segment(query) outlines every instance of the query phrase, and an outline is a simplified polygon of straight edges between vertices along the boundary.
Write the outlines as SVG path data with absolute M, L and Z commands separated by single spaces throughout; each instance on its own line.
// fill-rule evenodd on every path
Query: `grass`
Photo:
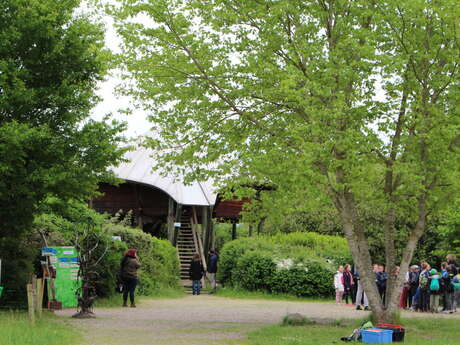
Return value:
M 78 332 L 68 325 L 61 322 L 57 322 L 52 314 L 44 313 L 42 318 L 36 320 L 36 326 L 32 328 L 29 322 L 27 314 L 23 312 L 14 312 L 0 312 L 0 345 L 72 345 L 81 344 L 82 339 Z
M 143 299 L 167 299 L 182 298 L 187 294 L 181 289 L 166 288 L 168 289 L 163 289 L 149 296 L 136 296 L 136 303 L 141 304 Z M 122 294 L 115 294 L 107 298 L 103 298 L 95 300 L 95 308 L 111 308 L 120 307 L 122 303 Z
M 259 330 L 250 332 L 247 339 L 241 344 L 248 345 L 329 345 L 342 343 L 339 338 L 352 334 L 353 328 L 360 326 L 360 321 L 353 321 L 354 326 L 349 327 L 335 325 L 331 326 L 321 325 L 311 325 L 294 327 L 278 325 L 265 327 Z M 406 320 L 402 323 L 406 328 L 406 332 L 404 345 L 459 345 L 458 325 L 459 319 L 455 319 L 410 319 Z M 358 342 L 353 343 L 358 345 Z
M 240 299 L 254 299 L 277 300 L 281 301 L 312 302 L 320 302 L 325 303 L 329 302 L 331 303 L 335 301 L 330 298 L 312 297 L 299 297 L 291 295 L 285 294 L 278 294 L 270 293 L 262 291 L 249 291 L 241 289 L 231 288 L 219 288 L 215 294 L 216 296 Z

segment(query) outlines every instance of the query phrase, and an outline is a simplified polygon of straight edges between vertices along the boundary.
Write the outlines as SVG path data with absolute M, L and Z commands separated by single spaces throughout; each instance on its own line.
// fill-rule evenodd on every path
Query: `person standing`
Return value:
M 378 265 L 377 268 L 376 278 L 377 280 L 377 286 L 380 297 L 382 301 L 382 303 L 385 303 L 386 287 L 388 276 L 383 265 Z
M 357 285 L 357 291 L 355 300 L 356 304 L 356 310 L 362 310 L 362 309 L 366 310 L 370 310 L 369 308 L 369 304 L 367 296 L 365 292 L 364 293 L 363 285 L 360 279 L 359 271 L 355 270 L 354 281 L 355 281 L 355 285 Z
M 192 289 L 193 295 L 200 295 L 201 285 L 201 280 L 204 274 L 204 269 L 203 264 L 202 264 L 200 255 L 197 253 L 195 253 L 192 259 L 189 269 L 189 276 L 192 281 Z
M 342 302 L 342 298 L 344 291 L 343 278 L 342 280 L 343 274 L 343 266 L 339 266 L 338 269 L 338 270 L 334 276 L 334 285 L 336 292 L 336 303 L 339 304 Z
M 129 294 L 131 305 L 132 308 L 136 307 L 135 302 L 135 289 L 138 283 L 138 269 L 142 266 L 139 262 L 139 258 L 136 249 L 129 249 L 125 254 L 121 262 L 120 275 L 121 280 L 123 285 L 123 307 L 128 307 L 127 303 L 128 295 Z
M 409 276 L 408 281 L 409 286 L 408 297 L 408 308 L 411 309 L 413 305 L 414 297 L 415 297 L 418 286 L 419 280 L 419 274 L 420 274 L 418 265 L 412 265 L 410 268 Z
M 430 307 L 430 293 L 428 281 L 429 277 L 429 272 L 431 269 L 430 265 L 426 262 L 423 262 L 421 265 L 422 271 L 420 272 L 419 281 L 420 296 L 419 300 L 420 302 L 418 306 L 418 309 L 423 312 L 425 312 L 429 311 Z
M 446 258 L 447 260 L 447 264 L 452 266 L 452 273 L 454 276 L 460 273 L 459 270 L 460 268 L 457 261 L 456 255 L 452 254 L 448 254 Z
M 209 257 L 207 270 L 208 272 L 208 278 L 211 284 L 211 289 L 212 289 L 211 293 L 215 292 L 217 288 L 216 275 L 218 267 L 217 268 L 218 262 L 218 255 L 216 251 L 217 250 L 211 249 L 209 252 Z
M 343 297 L 345 300 L 345 302 L 348 306 L 348 300 L 350 297 L 350 302 L 352 302 L 352 292 L 354 283 L 353 276 L 351 272 L 351 265 L 347 264 L 344 268 L 344 271 L 342 276 L 342 280 L 344 288 L 344 292 Z
M 444 286 L 446 299 L 446 303 L 444 313 L 453 313 L 455 309 L 455 294 L 454 285 L 452 284 L 454 277 L 455 277 L 454 272 L 456 272 L 454 265 L 448 265 L 446 269 L 446 273 L 444 274 L 442 278 Z
M 438 273 L 436 269 L 432 268 L 429 273 L 429 277 L 428 281 L 430 293 L 430 311 L 433 313 L 438 313 L 439 311 L 439 302 L 441 291 L 441 282 L 440 284 L 441 277 Z

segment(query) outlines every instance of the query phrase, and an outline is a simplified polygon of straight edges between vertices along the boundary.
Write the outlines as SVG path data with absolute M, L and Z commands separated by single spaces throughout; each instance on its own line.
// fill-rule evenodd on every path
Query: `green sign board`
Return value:
M 80 282 L 78 278 L 79 263 L 78 262 L 78 253 L 74 247 L 50 247 L 42 249 L 42 252 L 50 258 L 50 262 L 56 270 L 55 286 L 56 290 L 56 300 L 61 302 L 63 308 L 74 307 L 78 305 L 76 294 L 77 290 L 80 285 Z

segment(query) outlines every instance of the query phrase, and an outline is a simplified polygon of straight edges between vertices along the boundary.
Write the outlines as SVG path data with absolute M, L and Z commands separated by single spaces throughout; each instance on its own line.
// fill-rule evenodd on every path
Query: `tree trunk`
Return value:
M 398 276 L 391 274 L 389 275 L 388 298 L 384 306 L 379 295 L 375 281 L 375 275 L 371 268 L 372 264 L 367 239 L 365 235 L 363 226 L 359 220 L 353 195 L 349 192 L 345 191 L 335 198 L 335 203 L 340 213 L 343 225 L 344 234 L 348 241 L 353 259 L 358 268 L 363 286 L 369 300 L 374 320 L 379 322 L 390 323 L 394 323 L 397 316 L 400 293 L 403 287 L 404 279 L 418 242 L 425 230 L 426 222 L 426 200 L 423 196 L 419 200 L 419 213 L 417 222 L 408 239 L 403 254 L 400 266 L 400 272 Z

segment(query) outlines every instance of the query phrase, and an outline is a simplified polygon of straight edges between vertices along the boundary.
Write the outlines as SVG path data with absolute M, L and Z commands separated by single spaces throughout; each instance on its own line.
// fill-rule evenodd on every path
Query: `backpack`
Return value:
M 453 280 L 452 283 L 454 290 L 455 291 L 460 291 L 460 274 L 459 274 L 455 277 L 458 279 Z
M 435 278 L 431 279 L 430 285 L 429 287 L 430 291 L 439 291 L 440 289 L 440 287 L 439 280 Z
M 420 288 L 425 289 L 428 287 L 428 277 L 426 273 L 422 274 L 421 274 L 419 278 L 419 282 Z

